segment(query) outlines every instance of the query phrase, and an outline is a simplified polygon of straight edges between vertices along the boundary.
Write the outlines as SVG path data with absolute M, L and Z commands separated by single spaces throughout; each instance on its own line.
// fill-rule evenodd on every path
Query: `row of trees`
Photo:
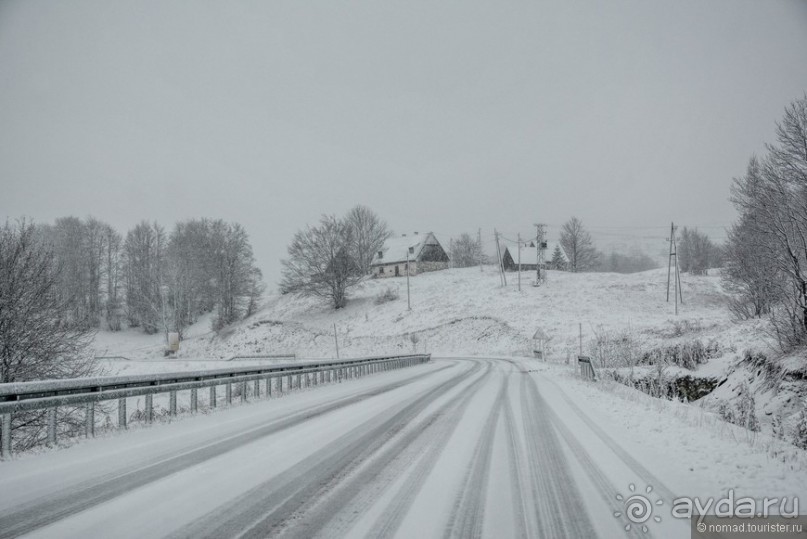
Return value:
M 729 286 L 735 293 L 734 312 L 741 316 L 748 317 L 769 316 L 780 345 L 785 349 L 807 343 L 807 95 L 788 105 L 781 121 L 776 124 L 776 144 L 767 144 L 764 156 L 751 158 L 744 176 L 735 179 L 732 189 L 732 200 L 740 215 L 730 231 L 725 253 L 725 275 Z
M 386 223 L 367 207 L 358 205 L 341 218 L 331 215 L 323 215 L 318 225 L 308 227 L 295 233 L 288 248 L 288 258 L 282 261 L 282 279 L 280 285 L 281 293 L 297 292 L 303 295 L 325 298 L 337 309 L 344 307 L 347 301 L 347 290 L 358 283 L 368 272 L 375 253 L 380 250 L 391 233 Z
M 690 273 L 696 275 L 706 275 L 709 269 L 720 267 L 722 264 L 723 253 L 721 248 L 712 242 L 710 238 L 705 234 L 695 229 L 684 227 L 681 232 L 677 247 L 677 253 L 680 271 Z
M 179 331 L 196 321 L 201 314 L 215 311 L 214 328 L 218 329 L 254 312 L 262 290 L 261 275 L 256 266 L 246 231 L 239 224 L 209 219 L 196 219 L 177 223 L 169 235 L 159 223 L 141 222 L 123 236 L 109 225 L 94 218 L 64 217 L 51 224 L 33 227 L 37 242 L 52 255 L 56 269 L 53 289 L 64 309 L 59 314 L 58 325 L 89 330 L 105 326 L 111 330 L 120 330 L 125 319 L 129 327 L 140 327 L 147 333 Z

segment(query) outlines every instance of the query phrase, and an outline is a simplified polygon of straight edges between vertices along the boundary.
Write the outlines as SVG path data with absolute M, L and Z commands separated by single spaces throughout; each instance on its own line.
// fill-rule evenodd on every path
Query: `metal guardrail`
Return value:
M 296 353 L 290 353 L 288 354 L 276 354 L 254 355 L 244 355 L 234 356 L 224 361 L 231 361 L 253 359 L 296 359 Z
M 596 380 L 596 373 L 592 362 L 590 357 L 586 356 L 578 356 L 578 362 L 580 369 L 581 377 L 586 380 Z
M 47 409 L 48 428 L 47 445 L 55 445 L 57 433 L 57 408 L 63 406 L 85 405 L 85 437 L 94 437 L 95 423 L 95 402 L 118 399 L 118 428 L 127 428 L 126 398 L 145 395 L 145 421 L 150 423 L 154 420 L 153 395 L 161 393 L 169 393 L 169 415 L 177 415 L 177 391 L 190 390 L 190 412 L 198 412 L 198 389 L 208 387 L 210 392 L 209 407 L 217 407 L 217 386 L 224 385 L 226 405 L 232 404 L 233 384 L 239 384 L 241 401 L 247 401 L 247 382 L 253 382 L 253 396 L 258 399 L 261 395 L 261 381 L 265 382 L 265 394 L 267 398 L 273 395 L 273 384 L 278 395 L 284 392 L 283 377 L 287 380 L 286 391 L 302 388 L 354 378 L 374 373 L 429 362 L 431 354 L 372 357 L 311 363 L 221 369 L 187 372 L 54 380 L 0 384 L 0 458 L 8 458 L 11 454 L 11 414 L 27 411 Z

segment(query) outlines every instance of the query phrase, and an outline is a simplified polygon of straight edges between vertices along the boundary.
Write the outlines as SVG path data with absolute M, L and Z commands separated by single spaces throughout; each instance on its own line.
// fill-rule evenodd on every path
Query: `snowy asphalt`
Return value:
M 443 359 L 424 365 L 321 387 L 270 400 L 87 443 L 61 451 L 22 459 L 0 476 L 0 537 L 331 537 L 651 537 L 635 527 L 627 531 L 613 514 L 619 474 L 628 470 L 667 497 L 673 493 L 598 426 L 553 382 L 518 360 L 482 359 Z M 659 536 L 676 536 L 687 528 L 652 530 Z

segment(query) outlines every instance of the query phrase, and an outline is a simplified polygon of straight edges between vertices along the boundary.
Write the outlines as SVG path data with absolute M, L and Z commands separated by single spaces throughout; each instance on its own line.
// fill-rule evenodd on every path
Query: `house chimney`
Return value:
M 417 230 L 415 233 L 414 231 L 414 235 L 418 235 L 418 234 Z

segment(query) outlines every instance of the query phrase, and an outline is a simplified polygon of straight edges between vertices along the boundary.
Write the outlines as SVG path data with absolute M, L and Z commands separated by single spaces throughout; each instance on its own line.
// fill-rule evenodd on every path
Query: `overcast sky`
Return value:
M 63 215 L 95 216 L 125 231 L 142 219 L 157 220 L 170 229 L 177 220 L 205 216 L 237 221 L 246 226 L 268 285 L 275 286 L 291 234 L 325 213 L 341 214 L 358 202 L 372 207 L 398 232 L 435 231 L 441 239 L 481 227 L 487 240 L 495 227 L 510 235 L 531 233 L 537 220 L 556 226 L 575 214 L 598 233 L 658 231 L 660 238 L 671 220 L 715 232 L 735 219 L 728 197 L 732 177 L 742 174 L 748 158 L 773 139 L 774 124 L 787 104 L 807 91 L 807 2 L 763 0 L 554 2 L 404 1 L 384 2 L 214 1 L 0 0 L 0 217 L 29 216 L 44 223 Z

